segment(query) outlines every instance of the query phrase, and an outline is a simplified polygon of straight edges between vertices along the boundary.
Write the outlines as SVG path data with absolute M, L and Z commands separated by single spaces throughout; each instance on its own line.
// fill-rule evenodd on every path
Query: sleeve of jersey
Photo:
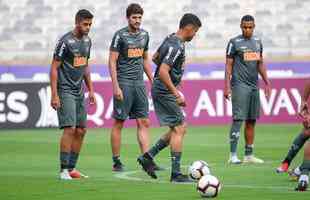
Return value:
M 226 56 L 230 58 L 233 58 L 236 52 L 234 43 L 230 40 L 227 46 L 226 51 Z
M 148 51 L 149 49 L 149 37 L 150 39 L 149 34 L 147 34 L 146 39 L 146 44 L 144 50 L 144 51 Z
M 54 53 L 54 59 L 56 59 L 62 61 L 63 61 L 67 50 L 65 49 L 67 48 L 65 42 L 63 40 L 59 40 L 56 46 Z
M 121 39 L 119 33 L 116 33 L 113 37 L 110 47 L 111 52 L 112 51 L 115 51 L 120 52 L 120 47 Z
M 261 40 L 260 43 L 260 47 L 261 45 L 260 50 L 261 57 L 263 54 L 263 45 Z
M 174 65 L 177 59 L 180 55 L 181 54 L 181 50 L 180 47 L 177 47 L 175 46 L 170 45 L 166 47 L 165 56 L 162 62 L 163 63 L 164 63 L 170 66 L 171 68 Z

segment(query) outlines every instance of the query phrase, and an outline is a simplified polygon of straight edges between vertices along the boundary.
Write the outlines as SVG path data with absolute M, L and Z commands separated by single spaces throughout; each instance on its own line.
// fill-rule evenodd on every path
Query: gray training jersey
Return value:
M 148 51 L 149 41 L 149 34 L 144 29 L 140 29 L 138 33 L 130 33 L 128 26 L 119 30 L 115 33 L 111 43 L 110 50 L 118 52 L 119 56 L 117 62 L 117 78 L 123 80 L 139 80 L 143 81 L 144 66 L 143 61 L 143 56 L 144 52 Z
M 88 60 L 90 56 L 91 41 L 88 36 L 84 36 L 80 39 L 76 38 L 71 31 L 61 37 L 56 46 L 54 53 L 54 58 L 61 61 L 61 65 L 58 69 L 58 77 L 57 88 L 60 93 L 68 93 L 72 94 L 76 96 L 83 96 L 83 89 L 82 84 L 84 77 L 85 69 L 88 65 Z
M 161 81 L 159 78 L 159 69 L 161 64 L 164 63 L 170 66 L 171 70 L 169 72 L 170 77 L 173 83 L 176 88 L 180 83 L 184 72 L 185 56 L 185 46 L 183 41 L 174 34 L 171 34 L 166 38 L 157 50 L 158 56 L 155 60 L 155 65 L 156 63 L 157 67 L 154 77 L 153 88 L 154 89 L 158 91 L 162 94 L 170 94 L 169 90 L 166 87 Z
M 231 39 L 228 44 L 226 52 L 226 56 L 234 60 L 233 64 L 231 84 L 233 86 L 238 85 L 247 86 L 253 88 L 257 88 L 258 72 L 258 66 L 259 62 L 262 58 L 263 50 L 263 46 L 261 40 L 255 36 L 253 36 L 249 39 L 245 38 L 241 35 Z

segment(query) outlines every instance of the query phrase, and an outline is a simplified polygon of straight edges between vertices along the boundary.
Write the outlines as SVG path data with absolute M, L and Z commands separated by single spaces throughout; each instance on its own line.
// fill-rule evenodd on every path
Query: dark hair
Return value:
M 143 15 L 144 12 L 142 7 L 138 4 L 137 3 L 133 3 L 129 5 L 126 10 L 126 15 L 128 19 L 131 15 L 135 14 L 139 14 Z
M 179 26 L 179 28 L 183 28 L 188 25 L 190 25 L 190 24 L 195 26 L 196 27 L 201 27 L 202 25 L 200 19 L 195 15 L 191 13 L 188 13 L 184 14 L 180 21 Z
M 255 21 L 253 16 L 249 15 L 244 15 L 241 19 L 241 24 L 243 21 L 250 22 L 248 21 L 253 21 L 254 22 Z
M 94 17 L 92 13 L 89 11 L 85 9 L 83 9 L 79 10 L 76 14 L 75 19 L 76 22 L 78 22 L 84 19 L 92 19 Z

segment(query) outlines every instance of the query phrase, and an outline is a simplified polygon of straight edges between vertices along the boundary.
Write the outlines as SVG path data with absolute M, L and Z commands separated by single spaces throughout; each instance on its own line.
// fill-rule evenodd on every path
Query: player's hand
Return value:
M 90 92 L 88 97 L 89 99 L 89 104 L 92 105 L 96 105 L 96 98 L 93 92 Z
M 184 107 L 186 106 L 186 103 L 185 98 L 182 92 L 178 91 L 178 95 L 176 97 L 176 101 L 179 106 Z
M 224 90 L 224 95 L 225 99 L 230 100 L 231 96 L 231 89 L 229 87 L 225 87 Z
M 123 93 L 120 87 L 117 87 L 113 92 L 115 93 L 113 94 L 116 99 L 120 101 L 124 100 L 123 99 Z
M 51 101 L 51 105 L 54 110 L 58 110 L 56 109 L 60 108 L 60 100 L 58 95 L 54 95 L 56 96 L 52 96 Z
M 266 97 L 269 98 L 271 94 L 271 88 L 269 84 L 267 85 L 265 85 L 264 92 Z

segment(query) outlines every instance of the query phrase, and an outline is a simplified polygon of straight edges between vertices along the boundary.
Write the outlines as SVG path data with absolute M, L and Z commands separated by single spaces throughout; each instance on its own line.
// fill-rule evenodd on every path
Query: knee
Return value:
M 146 119 L 137 119 L 137 127 L 140 128 L 149 128 L 150 127 L 150 123 L 149 119 L 145 118 Z
M 113 125 L 113 129 L 114 128 L 121 130 L 123 128 L 124 122 L 123 120 L 115 120 Z
M 187 126 L 185 123 L 182 124 L 176 127 L 174 127 L 174 131 L 179 134 L 185 135 L 186 134 Z
M 84 137 L 86 133 L 86 129 L 84 128 L 77 128 L 76 130 L 76 134 L 75 135 L 80 138 L 83 138 Z
M 310 129 L 304 129 L 303 134 L 305 137 L 310 137 Z

